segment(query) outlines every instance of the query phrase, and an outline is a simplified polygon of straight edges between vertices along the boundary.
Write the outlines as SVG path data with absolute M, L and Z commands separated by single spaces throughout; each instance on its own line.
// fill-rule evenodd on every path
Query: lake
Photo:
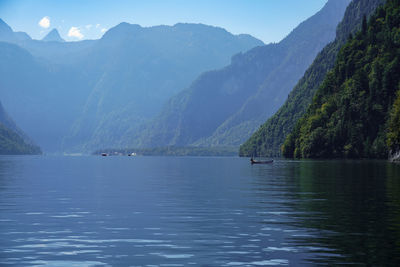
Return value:
M 247 158 L 157 157 L 106 157 L 18 156 L 0 156 L 0 266 L 242 266 L 287 265 L 296 266 L 349 264 L 395 266 L 400 264 L 400 166 L 383 161 L 300 161 L 278 160 L 272 164 L 251 166 Z

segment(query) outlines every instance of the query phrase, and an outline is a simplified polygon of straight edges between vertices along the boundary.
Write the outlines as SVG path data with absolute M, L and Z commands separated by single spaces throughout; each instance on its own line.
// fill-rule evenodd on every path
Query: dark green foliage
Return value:
M 320 88 L 316 93 L 311 104 L 306 113 L 298 122 L 296 127 L 287 138 L 283 146 L 283 154 L 287 157 L 316 158 L 387 158 L 389 150 L 388 145 L 396 149 L 398 130 L 396 123 L 397 117 L 397 101 L 390 116 L 390 112 L 399 87 L 400 77 L 400 19 L 400 8 L 398 0 L 388 0 L 384 7 L 380 7 L 370 19 L 368 23 L 364 20 L 361 31 L 348 41 L 339 53 L 333 70 L 329 72 Z M 390 127 L 388 132 L 388 118 Z
M 340 49 L 348 38 L 352 39 L 354 34 L 362 28 L 362 22 L 364 15 L 369 17 L 370 15 L 385 0 L 354 0 L 348 6 L 342 21 L 337 28 L 335 41 L 327 45 L 319 54 L 289 95 L 287 100 L 282 107 L 255 132 L 250 139 L 245 142 L 240 148 L 239 156 L 250 156 L 254 155 L 265 156 L 281 156 L 281 147 L 287 135 L 292 132 L 298 120 L 303 116 L 312 100 L 315 93 L 323 81 L 328 71 L 332 69 L 338 53 Z M 286 147 L 287 152 L 290 147 Z

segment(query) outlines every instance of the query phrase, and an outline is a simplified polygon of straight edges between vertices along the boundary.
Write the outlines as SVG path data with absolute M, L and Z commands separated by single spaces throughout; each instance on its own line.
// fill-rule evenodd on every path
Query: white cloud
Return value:
M 99 28 L 100 26 L 100 24 L 96 24 L 96 28 Z
M 106 28 L 102 28 L 101 31 L 103 33 L 107 31 L 107 29 Z
M 84 27 L 89 30 L 91 29 L 93 25 L 91 24 L 89 24 Z
M 79 31 L 81 30 L 77 27 L 71 27 L 68 33 L 69 38 L 70 37 L 74 37 L 80 39 L 81 39 L 85 36 Z
M 50 26 L 50 18 L 47 16 L 46 16 L 42 18 L 38 23 L 40 27 L 45 28 L 49 28 Z

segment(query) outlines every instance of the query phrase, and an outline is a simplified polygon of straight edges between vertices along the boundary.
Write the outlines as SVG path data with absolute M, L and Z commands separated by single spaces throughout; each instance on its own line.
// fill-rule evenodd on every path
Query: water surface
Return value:
M 250 165 L 248 159 L 236 158 L 122 157 L 62 157 L 40 156 L 2 156 L 0 160 L 0 266 L 239 266 L 348 264 L 396 266 L 400 264 L 400 166 L 381 161 L 280 161 L 267 165 Z

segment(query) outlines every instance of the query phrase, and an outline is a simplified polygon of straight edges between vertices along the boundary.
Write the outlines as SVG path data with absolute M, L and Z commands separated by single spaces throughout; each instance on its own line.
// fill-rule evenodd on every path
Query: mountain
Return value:
M 400 77 L 400 0 L 388 0 L 384 7 L 379 7 L 368 23 L 365 16 L 363 20 L 361 31 L 350 37 L 339 53 L 333 69 L 328 73 L 313 99 L 310 106 L 283 143 L 282 153 L 286 157 L 317 158 L 387 158 L 390 151 L 398 152 L 400 140 L 398 134 L 400 130 L 398 119 L 399 115 Z
M 17 34 L 4 21 L 0 21 L 0 48 L 0 96 L 6 109 L 19 126 L 47 152 L 75 151 L 73 152 L 91 151 L 107 146 L 115 146 L 129 139 L 124 137 L 158 113 L 165 101 L 188 85 L 193 79 L 205 70 L 219 68 L 229 63 L 232 55 L 263 44 L 262 42 L 248 35 L 233 35 L 221 28 L 198 24 L 177 24 L 173 26 L 158 26 L 145 28 L 138 25 L 122 23 L 107 31 L 101 39 L 76 42 L 58 42 L 15 38 Z
M 14 32 L 10 26 L 1 19 L 0 20 L 0 41 L 11 42 L 16 42 L 21 41 L 32 40 L 31 37 L 27 34 L 23 32 Z
M 42 40 L 33 40 L 26 32 L 14 32 L 10 26 L 1 19 L 0 20 L 0 42 L 6 42 L 15 44 L 26 50 L 36 58 L 59 65 L 64 65 L 79 62 L 95 42 L 94 40 L 86 40 L 78 42 L 65 42 L 59 35 L 58 31 L 54 29 Z
M 26 50 L 15 44 L 0 41 L 0 98 L 6 110 L 15 121 L 17 125 L 23 129 L 29 136 L 47 152 L 58 152 L 62 138 L 69 129 L 81 110 L 89 94 L 89 90 L 86 77 L 80 71 L 72 67 L 66 66 L 53 65 L 36 58 Z
M 40 148 L 33 144 L 27 136 L 18 128 L 14 122 L 5 111 L 1 103 L 0 104 L 0 155 L 26 154 L 41 154 Z
M 1 19 L 0 20 L 0 40 L 4 41 L 5 40 L 13 39 L 14 35 L 14 33 L 10 26 L 7 24 Z
M 20 129 L 8 114 L 4 109 L 4 108 L 1 102 L 0 103 L 0 123 L 5 127 L 14 132 L 22 138 L 26 143 L 33 144 L 33 141 Z
M 336 39 L 325 47 L 317 56 L 314 61 L 294 88 L 281 108 L 258 129 L 240 148 L 239 156 L 246 156 L 258 155 L 263 156 L 281 156 L 280 149 L 286 137 L 293 129 L 299 118 L 304 114 L 314 95 L 324 79 L 325 75 L 333 68 L 335 60 L 339 51 L 346 41 L 350 34 L 355 34 L 361 27 L 363 15 L 370 16 L 378 6 L 385 2 L 384 0 L 353 0 L 346 9 L 343 19 L 337 28 L 336 35 Z
M 273 114 L 283 102 L 290 91 L 320 50 L 335 37 L 335 29 L 338 23 L 342 19 L 344 11 L 350 0 L 330 0 L 318 13 L 302 23 L 279 43 L 254 48 L 247 52 L 238 54 L 232 57 L 231 64 L 221 69 L 204 73 L 191 83 L 189 87 L 172 98 L 160 113 L 157 118 L 150 123 L 140 135 L 132 134 L 133 146 L 152 147 L 171 145 L 178 146 L 196 145 L 201 146 L 211 146 L 232 145 L 237 146 L 246 140 L 267 117 Z
M 42 40 L 42 41 L 51 42 L 65 42 L 65 40 L 61 38 L 57 29 L 52 29 Z
M 74 124 L 70 133 L 64 140 L 64 147 L 67 151 L 72 148 L 76 151 L 92 151 L 103 147 L 122 146 L 129 145 L 131 141 L 131 134 L 137 132 L 143 124 L 159 113 L 166 100 L 186 87 L 197 76 L 206 70 L 218 68 L 229 63 L 231 55 L 263 44 L 262 42 L 248 35 L 233 35 L 221 28 L 198 24 L 184 24 L 180 23 L 173 26 L 158 26 L 146 28 L 126 23 L 122 23 L 107 31 L 103 37 L 93 46 L 77 68 L 87 76 L 91 78 L 90 85 L 92 89 L 81 114 Z

